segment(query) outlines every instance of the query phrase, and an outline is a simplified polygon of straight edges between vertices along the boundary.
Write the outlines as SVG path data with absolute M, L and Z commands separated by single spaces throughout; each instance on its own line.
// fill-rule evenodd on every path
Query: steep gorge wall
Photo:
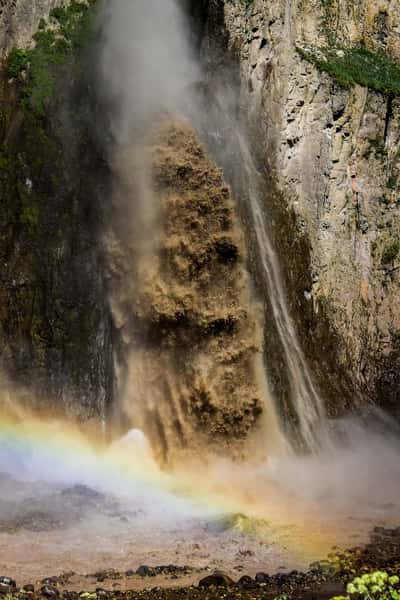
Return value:
M 13 46 L 24 47 L 30 45 L 34 34 L 36 32 L 41 18 L 46 18 L 53 8 L 66 3 L 61 0 L 0 0 L 0 58 L 6 56 Z
M 176 448 L 192 448 L 205 439 L 216 448 L 239 447 L 257 428 L 266 407 L 262 363 L 262 334 L 250 300 L 249 280 L 243 265 L 244 245 L 228 187 L 189 127 L 181 124 L 160 130 L 150 150 L 153 155 L 152 181 L 157 191 L 157 215 L 161 212 L 163 234 L 136 209 L 149 199 L 140 183 L 146 176 L 142 158 L 149 150 L 136 137 L 131 153 L 113 155 L 113 136 L 107 121 L 113 110 L 101 94 L 92 94 L 92 82 L 79 35 L 59 44 L 59 30 L 70 31 L 69 13 L 60 19 L 54 13 L 48 30 L 41 25 L 36 47 L 16 75 L 4 73 L 0 97 L 3 116 L 0 130 L 2 143 L 0 259 L 4 266 L 0 291 L 0 365 L 12 380 L 38 395 L 41 407 L 82 419 L 107 419 L 114 395 L 114 374 L 117 369 L 124 415 L 119 414 L 123 430 L 132 425 L 142 427 L 165 459 Z M 124 230 L 120 245 L 107 241 L 108 222 Z M 142 255 L 143 234 L 153 254 Z M 118 187 L 119 175 L 122 181 L 114 196 L 110 180 Z M 60 47 L 69 49 L 66 56 L 58 52 Z
M 400 101 L 360 86 L 345 90 L 298 54 L 296 47 L 333 45 L 339 47 L 363 43 L 373 51 L 383 51 L 400 60 L 400 4 L 395 1 L 283 1 L 255 0 L 251 2 L 210 0 L 207 30 L 203 43 L 203 54 L 210 81 L 226 76 L 228 87 L 238 82 L 240 89 L 239 109 L 250 125 L 254 146 L 271 177 L 275 192 L 266 195 L 266 218 L 286 221 L 275 242 L 287 253 L 281 256 L 285 270 L 289 296 L 312 368 L 318 372 L 318 355 L 327 362 L 325 374 L 319 373 L 322 389 L 335 378 L 344 381 L 343 391 L 334 386 L 328 392 L 331 407 L 343 405 L 343 398 L 369 398 L 397 412 L 400 380 L 399 341 L 400 324 L 398 243 L 400 230 L 398 193 L 400 121 Z M 287 237 L 303 241 L 309 247 L 302 259 L 290 247 Z
M 24 71 L 14 78 L 4 71 L 0 73 L 0 334 L 0 367 L 11 381 L 24 391 L 22 398 L 28 405 L 49 412 L 66 414 L 82 421 L 105 419 L 113 394 L 112 326 L 106 297 L 102 251 L 100 241 L 103 215 L 102 205 L 108 170 L 92 125 L 97 103 L 89 92 L 89 82 L 85 59 L 72 52 L 52 63 L 46 39 L 33 58 L 35 78 L 30 82 Z M 51 6 L 43 3 L 38 13 L 32 5 L 31 21 L 18 17 L 19 30 L 15 39 L 20 44 L 25 43 L 25 25 L 36 22 Z M 18 10 L 22 9 L 24 3 L 17 3 Z
M 266 174 L 266 217 L 273 221 L 275 241 L 280 252 L 290 302 L 311 368 L 327 397 L 333 414 L 358 397 L 369 398 L 397 411 L 400 370 L 400 309 L 397 302 L 399 275 L 396 246 L 400 233 L 398 197 L 400 101 L 359 86 L 346 90 L 297 54 L 296 46 L 349 45 L 362 42 L 374 50 L 382 50 L 400 60 L 400 8 L 397 1 L 342 0 L 286 1 L 254 0 L 250 3 L 234 0 L 193 3 L 192 17 L 206 24 L 201 48 L 210 82 L 224 79 L 234 92 L 240 88 L 239 111 L 250 124 L 255 151 Z M 112 356 L 110 323 L 105 304 L 97 299 L 104 294 L 102 278 L 98 275 L 102 260 L 96 248 L 92 224 L 76 237 L 76 231 L 86 223 L 93 205 L 88 198 L 91 177 L 84 186 L 78 178 L 65 197 L 65 211 L 70 211 L 72 198 L 85 198 L 78 203 L 66 236 L 78 268 L 74 276 L 66 261 L 63 268 L 49 263 L 64 252 L 64 243 L 48 245 L 46 228 L 40 236 L 34 231 L 37 212 L 26 208 L 31 182 L 49 196 L 45 177 L 39 185 L 28 171 L 29 156 L 21 155 L 24 166 L 14 180 L 13 192 L 2 188 L 10 199 L 18 187 L 18 203 L 4 203 L 7 248 L 5 264 L 29 273 L 13 279 L 10 266 L 3 271 L 3 281 L 21 282 L 21 290 L 8 297 L 15 310 L 18 335 L 12 326 L 5 337 L 13 341 L 2 354 L 26 366 L 22 379 L 29 380 L 36 364 L 46 364 L 45 347 L 69 345 L 65 355 L 56 352 L 54 378 L 80 372 L 73 385 L 77 391 L 85 379 L 87 392 L 83 413 L 103 413 L 112 393 L 109 372 Z M 22 290 L 34 271 L 26 267 L 34 254 L 20 260 L 29 236 L 31 248 L 37 248 L 37 279 L 49 298 L 62 294 L 71 305 L 79 306 L 75 340 L 71 347 L 69 324 L 64 324 L 60 342 L 54 335 L 54 318 L 59 319 L 59 309 L 47 318 L 46 335 L 21 318 L 43 293 L 31 296 Z M 3 57 L 13 45 L 27 46 L 40 20 L 60 1 L 3 2 L 0 8 L 0 46 Z M 26 140 L 19 110 L 14 111 L 10 122 L 2 122 L 2 139 L 12 140 L 12 156 L 20 156 Z M 79 360 L 80 335 L 92 328 L 99 334 L 89 335 L 89 362 Z M 79 287 L 80 301 L 73 300 L 74 277 L 84 281 L 90 272 L 88 288 Z M 283 364 L 274 366 L 275 385 L 286 385 Z M 79 246 L 86 235 L 91 259 L 82 261 Z M 3 102 L 14 103 L 12 92 L 3 93 Z M 95 321 L 82 322 L 87 311 Z M 37 347 L 37 357 L 32 360 L 31 349 Z M 89 363 L 92 376 L 83 375 Z M 68 367 L 75 361 L 79 369 Z M 15 340 L 24 340 L 22 347 Z

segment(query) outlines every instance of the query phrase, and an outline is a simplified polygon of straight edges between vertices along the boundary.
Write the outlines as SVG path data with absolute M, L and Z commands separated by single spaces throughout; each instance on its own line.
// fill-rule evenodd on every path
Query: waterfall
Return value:
M 247 178 L 250 210 L 258 247 L 258 252 L 263 271 L 263 275 L 269 291 L 269 300 L 272 308 L 275 324 L 284 353 L 289 375 L 291 398 L 298 420 L 300 438 L 310 450 L 316 450 L 318 446 L 318 431 L 325 419 L 325 410 L 323 401 L 316 388 L 303 353 L 293 321 L 290 314 L 278 259 L 268 234 L 262 203 L 262 195 L 260 190 L 259 175 L 246 143 L 242 137 L 238 136 L 241 151 L 243 158 L 243 163 Z
M 259 269 L 272 311 L 273 319 L 284 356 L 290 388 L 290 398 L 298 425 L 295 434 L 297 444 L 314 452 L 319 448 L 323 434 L 324 444 L 328 443 L 328 435 L 326 429 L 326 413 L 324 403 L 313 380 L 289 309 L 286 291 L 277 254 L 272 242 L 269 230 L 265 188 L 267 184 L 264 177 L 255 164 L 248 135 L 243 132 L 243 126 L 236 117 L 237 100 L 234 92 L 224 83 L 214 81 L 204 86 L 200 104 L 201 108 L 191 113 L 212 154 L 221 165 L 228 181 L 233 186 L 236 202 L 240 205 L 244 224 L 255 242 L 253 250 Z M 268 372 L 268 363 L 264 366 Z
M 245 255 L 241 250 L 240 234 L 221 180 L 205 160 L 191 132 L 177 123 L 164 128 L 163 119 L 186 120 L 208 139 L 217 131 L 224 138 L 224 133 L 210 111 L 199 102 L 201 70 L 188 44 L 187 25 L 174 0 L 132 3 L 125 1 L 105 6 L 105 43 L 101 62 L 108 103 L 113 145 L 112 160 L 114 180 L 114 229 L 110 231 L 108 246 L 111 286 L 110 297 L 115 323 L 123 338 L 122 359 L 126 365 L 124 413 L 132 416 L 130 426 L 147 428 L 165 449 L 171 445 L 168 439 L 180 439 L 182 446 L 202 435 L 207 414 L 211 414 L 206 433 L 228 430 L 231 438 L 250 434 L 256 423 L 262 396 L 264 406 L 262 420 L 267 454 L 280 454 L 284 446 L 276 402 L 271 393 L 266 369 L 262 362 L 262 341 L 256 330 L 262 329 L 257 300 L 251 296 L 246 273 L 240 262 Z M 224 146 L 234 145 L 236 149 L 236 177 L 241 177 L 240 188 L 247 190 L 242 196 L 233 188 L 236 204 L 248 203 L 245 210 L 257 246 L 256 250 L 288 372 L 292 402 L 299 425 L 298 436 L 304 446 L 312 450 L 316 449 L 316 431 L 324 416 L 323 404 L 315 388 L 290 315 L 277 257 L 269 238 L 263 203 L 263 181 L 253 161 L 249 145 L 230 109 L 238 100 L 225 94 L 222 99 L 215 95 L 229 137 L 222 142 Z M 196 213 L 197 194 L 202 185 L 204 189 L 202 198 L 219 196 L 220 208 L 211 205 Z M 192 273 L 198 279 L 197 264 L 208 264 L 207 276 L 197 288 Z M 215 249 L 221 244 L 240 259 L 222 258 Z M 192 173 L 192 180 L 185 184 L 180 173 Z M 212 216 L 215 209 L 225 211 L 224 219 Z M 186 215 L 185 220 L 176 209 L 180 202 Z M 214 341 L 210 333 L 213 329 L 222 337 Z M 229 332 L 234 322 L 236 329 L 234 336 Z M 229 166 L 224 173 L 229 183 Z M 161 127 L 165 135 L 156 137 Z M 146 405 L 145 416 L 138 420 Z M 210 215 L 207 225 L 204 214 Z

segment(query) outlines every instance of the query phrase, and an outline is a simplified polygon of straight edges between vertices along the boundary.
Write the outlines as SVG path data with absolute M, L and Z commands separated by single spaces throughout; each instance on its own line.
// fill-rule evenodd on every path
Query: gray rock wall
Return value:
M 387 252 L 400 236 L 399 179 L 400 102 L 395 98 L 391 107 L 383 95 L 358 86 L 346 91 L 333 82 L 331 78 L 300 58 L 295 48 L 304 44 L 323 45 L 330 41 L 340 45 L 362 42 L 374 50 L 384 50 L 396 58 L 400 57 L 400 2 L 385 0 L 333 0 L 329 3 L 318 0 L 256 0 L 248 7 L 238 0 L 225 1 L 211 0 L 208 30 L 202 49 L 210 72 L 224 71 L 228 55 L 237 57 L 241 94 L 240 104 L 257 140 L 264 161 L 285 201 L 285 210 L 294 212 L 297 232 L 308 239 L 311 253 L 310 276 L 312 280 L 311 289 L 297 290 L 298 295 L 307 294 L 315 319 L 322 312 L 327 315 L 331 329 L 338 338 L 336 359 L 354 384 L 354 391 L 397 409 L 399 392 L 398 360 L 400 329 L 400 310 L 399 296 L 400 259 L 386 262 Z
M 0 57 L 6 55 L 13 46 L 24 47 L 30 44 L 33 36 L 37 29 L 40 19 L 47 17 L 51 9 L 66 2 L 60 0 L 0 0 Z

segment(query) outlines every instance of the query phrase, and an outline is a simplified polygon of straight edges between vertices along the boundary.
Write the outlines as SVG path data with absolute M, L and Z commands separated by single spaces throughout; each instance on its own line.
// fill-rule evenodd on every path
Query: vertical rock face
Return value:
M 268 169 L 284 203 L 283 212 L 296 215 L 292 228 L 281 233 L 308 241 L 310 255 L 307 276 L 302 278 L 286 269 L 288 289 L 294 309 L 310 315 L 311 332 L 308 337 L 303 323 L 303 343 L 311 361 L 317 363 L 318 347 L 324 348 L 334 336 L 336 349 L 329 377 L 347 376 L 346 393 L 354 397 L 358 392 L 398 412 L 400 309 L 398 301 L 400 272 L 399 265 L 400 208 L 398 203 L 400 158 L 398 151 L 400 135 L 400 101 L 359 86 L 346 90 L 299 56 L 295 47 L 332 45 L 338 48 L 362 43 L 374 51 L 383 51 L 400 60 L 400 6 L 393 2 L 372 0 L 292 1 L 255 0 L 251 3 L 210 0 L 208 28 L 203 44 L 203 51 L 210 76 L 220 77 L 227 65 L 227 54 L 234 63 L 233 79 L 239 80 L 242 108 L 252 129 L 254 144 Z M 331 404 L 342 404 L 342 398 L 332 396 Z M 323 330 L 317 323 L 325 323 Z
M 121 238 L 107 248 L 111 257 L 109 290 L 115 326 L 120 332 L 122 362 L 125 367 L 123 407 L 136 426 L 143 426 L 166 459 L 177 449 L 192 448 L 204 440 L 216 448 L 227 445 L 238 448 L 257 427 L 266 402 L 262 364 L 262 319 L 250 301 L 250 286 L 245 266 L 244 243 L 228 186 L 199 143 L 193 130 L 188 125 L 167 123 L 158 130 L 147 147 L 140 143 L 131 156 L 116 157 L 113 167 L 123 182 L 116 196 L 128 193 L 123 209 L 114 214 L 110 203 L 121 200 L 108 194 L 104 184 L 109 174 L 100 149 L 105 147 L 93 138 L 94 104 L 89 96 L 85 64 L 72 60 L 50 68 L 55 90 L 44 100 L 41 113 L 19 105 L 18 88 L 23 91 L 27 73 L 21 72 L 13 82 L 2 80 L 1 101 L 5 116 L 0 129 L 2 142 L 0 261 L 2 265 L 0 296 L 0 364 L 16 383 L 36 392 L 42 406 L 83 419 L 105 417 L 113 395 L 113 353 L 115 349 L 105 287 L 101 235 L 104 225 L 102 199 L 108 205 L 107 213 Z M 23 45 L 29 38 L 28 28 L 52 6 L 34 5 L 27 21 L 20 18 L 24 5 L 20 2 L 12 13 L 21 27 L 2 43 L 5 51 L 13 44 Z M 149 193 L 155 198 L 156 212 L 149 216 L 129 213 L 131 204 L 147 202 Z M 146 166 L 153 189 L 146 191 Z M 142 157 L 149 154 L 149 165 L 143 164 Z M 269 425 L 274 430 L 272 414 Z
M 45 124 L 23 121 L 18 124 L 18 114 L 14 114 L 10 125 L 14 130 L 1 157 L 2 165 L 0 179 L 0 265 L 0 354 L 1 366 L 14 382 L 33 392 L 40 402 L 37 407 L 46 411 L 63 413 L 84 420 L 91 418 L 104 418 L 112 393 L 112 356 L 110 324 L 103 281 L 102 259 L 97 235 L 101 218 L 99 204 L 102 166 L 84 131 L 78 129 L 71 135 L 68 151 L 55 131 L 63 126 L 56 119 Z M 33 397 L 28 397 L 29 406 L 33 407 Z
M 249 124 L 256 154 L 271 177 L 266 190 L 266 214 L 272 222 L 276 246 L 280 251 L 290 304 L 309 360 L 334 414 L 355 397 L 371 398 L 398 413 L 400 377 L 400 309 L 398 301 L 400 269 L 399 145 L 400 137 L 400 100 L 359 86 L 344 89 L 300 56 L 296 47 L 332 45 L 336 48 L 362 43 L 375 52 L 382 51 L 400 61 L 400 7 L 392 0 L 277 0 L 225 0 L 181 1 L 204 27 L 205 10 L 208 14 L 202 46 L 209 82 L 225 82 L 235 93 L 240 90 L 238 105 Z M 0 245 L 2 268 L 1 307 L 1 363 L 25 383 L 39 373 L 39 381 L 53 381 L 47 392 L 61 395 L 68 406 L 71 390 L 76 399 L 69 406 L 84 416 L 103 413 L 112 393 L 112 354 L 111 331 L 102 279 L 102 258 L 96 239 L 97 217 L 93 211 L 99 172 L 104 168 L 86 134 L 78 140 L 60 139 L 61 120 L 48 118 L 41 123 L 27 122 L 16 108 L 12 88 L 2 81 L 1 136 L 7 151 L 1 154 L 2 227 Z M 163 296 L 151 284 L 136 310 L 148 338 L 153 339 L 152 318 L 158 312 L 169 326 L 169 310 L 184 300 L 176 298 L 177 284 L 191 260 L 171 224 L 171 237 L 165 239 L 159 265 L 166 268 Z M 13 46 L 28 46 L 41 18 L 61 2 L 57 0 L 1 0 L 0 5 L 0 53 L 4 57 Z M 246 419 L 232 418 L 232 431 L 250 430 L 259 410 L 259 401 L 249 388 Z M 226 422 L 222 405 L 213 414 L 212 423 L 222 431 Z M 241 237 L 221 246 L 223 252 L 234 246 L 241 257 Z M 162 206 L 173 214 L 175 204 L 162 200 Z M 276 378 L 284 378 L 284 365 L 278 365 Z M 257 348 L 246 342 L 248 356 Z M 196 315 L 203 320 L 206 303 Z M 208 253 L 199 247 L 203 261 Z M 176 325 L 180 336 L 185 327 Z M 172 283 L 172 265 L 176 282 Z
M 23 47 L 31 44 L 32 37 L 37 30 L 41 18 L 47 17 L 51 9 L 62 4 L 67 4 L 61 0 L 0 0 L 0 58 L 5 56 L 13 46 Z
M 69 60 L 43 70 L 51 75 L 50 93 L 45 96 L 39 111 L 24 95 L 26 78 L 22 75 L 10 81 L 6 74 L 0 74 L 0 265 L 0 366 L 12 381 L 28 391 L 27 403 L 46 411 L 63 413 L 81 420 L 104 418 L 112 395 L 113 383 L 111 327 L 104 283 L 100 237 L 102 217 L 101 199 L 107 170 L 93 133 L 92 123 L 94 104 L 89 93 L 84 62 L 75 61 L 72 53 Z M 35 80 L 35 90 L 40 96 L 49 80 Z

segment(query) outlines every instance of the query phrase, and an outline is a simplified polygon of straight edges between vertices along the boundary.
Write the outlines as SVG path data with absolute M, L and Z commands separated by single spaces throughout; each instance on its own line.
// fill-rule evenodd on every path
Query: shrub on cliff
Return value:
M 10 53 L 8 58 L 7 67 L 7 72 L 10 77 L 18 77 L 21 72 L 26 69 L 29 59 L 29 53 L 25 49 L 13 48 Z
M 91 0 L 89 3 L 74 1 L 67 6 L 58 7 L 52 10 L 47 21 L 42 19 L 37 32 L 34 36 L 35 46 L 29 50 L 14 48 L 8 57 L 7 72 L 12 77 L 18 77 L 23 70 L 27 70 L 27 76 L 22 83 L 21 96 L 21 103 L 39 115 L 45 114 L 47 100 L 53 96 L 55 84 L 55 66 L 64 64 L 73 58 L 76 53 L 82 48 L 90 37 L 92 18 L 90 7 L 95 4 L 95 0 Z

